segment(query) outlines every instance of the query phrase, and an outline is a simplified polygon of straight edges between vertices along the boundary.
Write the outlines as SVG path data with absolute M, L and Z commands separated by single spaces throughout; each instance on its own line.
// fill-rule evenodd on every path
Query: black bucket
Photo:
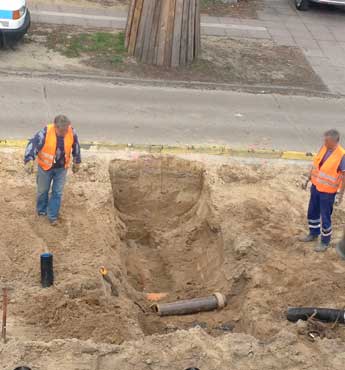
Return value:
M 53 255 L 50 253 L 43 253 L 45 254 L 41 254 L 41 283 L 43 288 L 45 288 L 49 287 L 53 284 L 54 280 L 53 267 Z

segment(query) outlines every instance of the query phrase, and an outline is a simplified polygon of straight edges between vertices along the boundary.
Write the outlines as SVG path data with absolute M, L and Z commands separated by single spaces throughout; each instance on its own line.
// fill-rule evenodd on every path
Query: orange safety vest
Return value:
M 343 157 L 345 154 L 345 149 L 339 145 L 331 154 L 325 162 L 320 166 L 322 160 L 327 151 L 326 145 L 325 147 L 324 145 L 314 159 L 311 175 L 311 180 L 313 184 L 314 184 L 318 191 L 328 193 L 336 193 L 341 186 L 342 182 L 342 172 L 338 171 L 339 166 Z
M 47 131 L 46 136 L 45 143 L 43 147 L 38 154 L 38 163 L 41 168 L 47 171 L 51 169 L 54 163 L 57 147 L 57 140 L 55 128 L 55 124 L 49 124 L 47 127 Z M 71 161 L 71 154 L 74 141 L 73 129 L 70 125 L 68 131 L 64 138 L 65 162 L 65 166 L 66 170 L 69 166 Z

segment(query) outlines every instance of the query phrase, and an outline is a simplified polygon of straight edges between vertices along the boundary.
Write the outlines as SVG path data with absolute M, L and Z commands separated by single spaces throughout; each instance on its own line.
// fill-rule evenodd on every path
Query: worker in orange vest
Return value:
M 52 225 L 56 225 L 58 219 L 61 202 L 67 171 L 73 159 L 72 168 L 73 174 L 79 171 L 81 161 L 80 148 L 78 137 L 75 131 L 72 127 L 69 119 L 63 115 L 59 115 L 54 119 L 54 123 L 49 124 L 35 135 L 29 142 L 26 149 L 24 161 L 26 172 L 31 175 L 34 170 L 34 162 L 36 158 L 38 163 L 37 180 L 37 212 L 39 216 L 47 216 Z M 53 189 L 49 198 L 50 187 Z
M 345 149 L 341 147 L 339 143 L 340 139 L 340 133 L 336 130 L 329 130 L 324 135 L 324 144 L 317 155 L 315 156 L 311 171 L 308 179 L 304 186 L 305 190 L 310 180 L 312 183 L 311 190 L 311 194 L 308 211 L 309 234 L 300 241 L 307 242 L 316 241 L 321 233 L 321 240 L 316 246 L 314 250 L 317 252 L 324 252 L 329 246 L 332 233 L 332 224 L 331 219 L 334 203 L 340 204 L 343 199 L 345 187 L 345 181 L 342 181 L 345 176 Z

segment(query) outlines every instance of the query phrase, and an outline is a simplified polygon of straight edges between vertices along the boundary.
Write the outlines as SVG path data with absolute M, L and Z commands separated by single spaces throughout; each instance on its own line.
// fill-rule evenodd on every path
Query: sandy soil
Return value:
M 6 71 L 10 70 L 15 71 L 17 70 L 32 71 L 63 72 L 64 71 L 83 73 L 92 69 L 88 68 L 75 59 L 65 57 L 59 53 L 53 51 L 41 46 L 39 38 L 32 37 L 32 39 L 24 44 L 19 44 L 13 49 L 0 49 L 0 69 Z
M 321 306 L 339 308 L 345 307 L 344 282 L 345 263 L 339 260 L 333 248 L 320 255 L 313 252 L 312 246 L 299 244 L 296 237 L 305 230 L 305 210 L 309 194 L 298 189 L 307 165 L 263 160 L 246 163 L 220 157 L 196 156 L 186 159 L 174 157 L 142 156 L 137 153 L 124 152 L 111 154 L 106 157 L 88 155 L 79 174 L 70 175 L 65 193 L 60 225 L 52 228 L 46 220 L 34 216 L 35 178 L 25 175 L 21 163 L 21 153 L 0 153 L 1 200 L 0 285 L 10 287 L 8 344 L 0 343 L 0 370 L 10 370 L 24 364 L 35 370 L 48 370 L 183 369 L 194 366 L 204 369 L 342 369 L 345 358 L 345 331 L 341 325 L 327 326 L 316 342 L 309 342 L 307 323 L 291 324 L 286 321 L 285 312 L 288 306 Z M 151 292 L 168 292 L 167 301 L 182 298 L 205 296 L 218 290 L 227 296 L 228 304 L 225 310 L 182 317 L 159 318 L 152 310 L 145 294 Z M 42 290 L 39 279 L 39 254 L 48 249 L 55 255 L 55 286 Z M 116 297 L 98 272 L 100 266 L 107 266 L 120 295 Z M 344 210 L 335 209 L 335 238 L 340 236 Z

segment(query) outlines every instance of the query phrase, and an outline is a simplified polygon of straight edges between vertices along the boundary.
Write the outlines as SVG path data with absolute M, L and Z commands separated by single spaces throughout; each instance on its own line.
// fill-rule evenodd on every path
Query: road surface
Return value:
M 103 141 L 124 144 L 191 144 L 228 145 L 235 148 L 242 148 L 314 151 L 319 148 L 322 134 L 326 129 L 337 128 L 345 135 L 345 100 L 341 99 L 272 95 L 258 95 L 226 91 L 214 91 L 120 85 L 90 81 L 67 81 L 8 76 L 1 79 L 0 92 L 0 138 L 25 139 L 31 136 L 57 114 L 67 114 L 77 129 L 82 141 Z

